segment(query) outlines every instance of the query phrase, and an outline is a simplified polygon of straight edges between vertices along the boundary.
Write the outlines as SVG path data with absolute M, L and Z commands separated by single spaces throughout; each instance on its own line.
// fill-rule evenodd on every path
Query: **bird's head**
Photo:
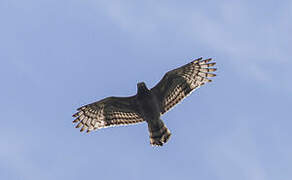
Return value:
M 138 94 L 143 93 L 145 93 L 149 91 L 149 90 L 144 82 L 140 82 L 137 84 L 137 88 Z
M 138 88 L 145 87 L 146 87 L 146 84 L 144 82 L 141 82 L 137 83 L 137 85 Z

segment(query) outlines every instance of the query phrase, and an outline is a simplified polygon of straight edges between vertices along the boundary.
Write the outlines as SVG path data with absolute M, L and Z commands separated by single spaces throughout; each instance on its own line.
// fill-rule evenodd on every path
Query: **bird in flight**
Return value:
M 99 101 L 83 106 L 77 109 L 78 112 L 72 116 L 76 118 L 72 123 L 78 123 L 75 128 L 80 128 L 81 132 L 85 130 L 89 133 L 90 131 L 113 126 L 126 125 L 146 122 L 148 126 L 150 140 L 150 144 L 154 146 L 161 146 L 168 141 L 171 135 L 169 130 L 162 121 L 160 117 L 172 108 L 193 91 L 208 82 L 213 81 L 208 77 L 212 77 L 216 76 L 212 72 L 216 71 L 216 68 L 211 68 L 217 63 L 211 62 L 212 58 L 206 59 L 198 58 L 187 64 L 171 71 L 167 72 L 157 85 L 150 89 L 148 89 L 145 83 L 141 82 L 137 84 L 137 94 L 129 97 L 108 97 Z

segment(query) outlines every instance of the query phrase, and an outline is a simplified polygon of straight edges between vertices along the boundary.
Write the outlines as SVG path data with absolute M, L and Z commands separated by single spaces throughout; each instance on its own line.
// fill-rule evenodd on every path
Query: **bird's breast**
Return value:
M 146 121 L 154 119 L 157 119 L 160 115 L 159 109 L 158 106 L 157 101 L 156 101 L 154 96 L 150 95 L 151 96 L 144 96 L 139 98 L 138 101 L 139 108 L 144 117 L 145 117 Z

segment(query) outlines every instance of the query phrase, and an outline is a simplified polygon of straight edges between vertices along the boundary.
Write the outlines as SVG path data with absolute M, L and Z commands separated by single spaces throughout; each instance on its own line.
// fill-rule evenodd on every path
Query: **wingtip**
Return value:
M 212 66 L 216 65 L 216 62 L 212 62 L 214 63 L 209 63 L 208 65 L 209 67 Z
M 208 58 L 202 61 L 203 63 L 207 63 L 213 60 L 211 59 L 213 58 Z
M 81 121 L 80 123 L 79 123 L 74 127 L 76 128 L 80 128 L 82 125 Z
M 217 71 L 217 68 L 209 68 L 209 72 L 213 72 Z
M 72 117 L 77 117 L 79 113 L 78 111 L 77 113 L 73 114 Z
M 204 82 L 208 83 L 214 81 L 211 79 L 205 78 Z
M 200 57 L 198 58 L 193 60 L 191 63 L 195 64 L 202 60 L 204 58 Z
M 83 132 L 85 130 L 85 126 L 83 126 L 80 130 L 80 132 Z
M 76 119 L 72 121 L 72 123 L 76 123 L 79 122 L 79 118 L 76 118 Z
M 218 75 L 214 74 L 210 73 L 209 72 L 208 77 L 214 77 Z

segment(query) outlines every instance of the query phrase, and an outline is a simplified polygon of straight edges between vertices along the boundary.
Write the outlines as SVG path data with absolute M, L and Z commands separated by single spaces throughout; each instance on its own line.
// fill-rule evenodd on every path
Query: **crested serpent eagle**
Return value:
M 72 123 L 78 123 L 75 128 L 80 128 L 81 132 L 85 130 L 88 132 L 98 129 L 113 126 L 134 124 L 143 122 L 147 122 L 150 135 L 150 145 L 161 146 L 167 142 L 171 135 L 171 133 L 159 117 L 168 111 L 193 91 L 206 83 L 211 81 L 208 77 L 214 77 L 215 74 L 210 73 L 216 71 L 216 68 L 209 68 L 215 65 L 215 63 L 210 63 L 211 59 L 205 59 L 199 58 L 187 64 L 171 71 L 167 72 L 157 85 L 150 89 L 147 88 L 144 82 L 137 83 L 137 94 L 130 97 L 108 97 L 99 101 L 83 106 L 77 109 L 78 112 L 72 116 L 77 118 Z

